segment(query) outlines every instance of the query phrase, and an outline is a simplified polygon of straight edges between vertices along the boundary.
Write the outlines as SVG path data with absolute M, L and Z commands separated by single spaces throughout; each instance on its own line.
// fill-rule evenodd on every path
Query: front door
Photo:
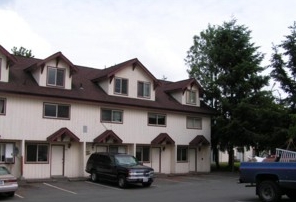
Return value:
M 160 169 L 161 166 L 160 161 L 161 156 L 160 158 L 161 153 L 160 152 L 160 148 L 156 147 L 158 148 L 152 148 L 151 161 L 151 167 L 155 170 L 153 171 L 157 173 L 161 172 Z
M 190 148 L 189 151 L 189 171 L 192 172 L 196 172 L 196 149 L 192 148 Z
M 64 146 L 62 145 L 52 145 L 51 150 L 51 176 L 63 176 L 64 174 Z

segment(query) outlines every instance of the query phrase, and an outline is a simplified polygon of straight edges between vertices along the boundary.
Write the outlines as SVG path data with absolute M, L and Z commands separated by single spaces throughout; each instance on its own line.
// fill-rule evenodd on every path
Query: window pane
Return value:
M 57 106 L 55 105 L 49 104 L 45 104 L 44 109 L 45 107 L 44 112 L 44 116 L 51 117 L 57 117 L 57 112 L 56 114 L 57 108 L 56 110 Z
M 0 144 L 0 162 L 4 162 L 5 160 L 5 144 Z
M 158 115 L 158 125 L 165 125 L 165 116 L 162 115 Z
M 148 117 L 148 123 L 151 124 L 156 125 L 157 123 L 156 115 L 154 114 L 149 114 Z
M 102 121 L 106 121 L 110 122 L 111 120 L 111 110 L 102 110 Z
M 117 122 L 122 122 L 122 112 L 118 111 L 113 111 L 112 114 L 113 112 L 113 117 L 112 121 Z
M 47 162 L 48 154 L 48 146 L 46 145 L 38 145 L 38 161 L 41 162 L 45 162 L 43 161 Z
M 26 161 L 31 162 L 36 162 L 37 160 L 37 145 L 27 145 L 26 157 Z
M 128 83 L 126 79 L 122 79 L 122 94 L 127 94 L 127 88 L 128 90 L 127 83 Z
M 50 68 L 48 68 L 48 84 L 52 85 L 56 85 L 56 69 Z
M 4 114 L 5 112 L 5 100 L 4 99 L 0 99 L 0 114 Z
M 115 81 L 115 92 L 117 93 L 121 93 L 121 79 L 116 78 Z
M 138 161 L 143 161 L 142 158 L 142 147 L 137 147 L 136 150 L 136 157 Z
M 142 97 L 144 95 L 143 88 L 143 82 L 138 82 L 138 96 Z
M 150 97 L 150 84 L 149 83 L 145 83 L 144 88 L 144 96 L 146 97 Z
M 61 118 L 69 118 L 70 117 L 69 114 L 69 108 L 71 107 L 63 105 L 59 105 L 58 108 L 58 117 Z
M 56 85 L 59 86 L 64 86 L 64 70 L 57 70 L 57 74 Z
M 148 147 L 143 147 L 143 160 L 141 161 L 150 161 L 150 148 Z

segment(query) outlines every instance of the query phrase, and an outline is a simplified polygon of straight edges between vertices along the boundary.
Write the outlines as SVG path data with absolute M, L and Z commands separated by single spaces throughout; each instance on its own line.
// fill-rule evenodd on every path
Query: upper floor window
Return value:
M 70 105 L 58 104 L 48 103 L 44 103 L 44 117 L 49 118 L 69 119 L 70 119 Z
M 198 117 L 187 117 L 187 128 L 196 129 L 202 129 L 202 118 Z
M 162 114 L 148 113 L 148 124 L 151 125 L 162 126 L 166 126 L 166 115 Z
M 6 111 L 6 99 L 2 98 L 0 98 L 0 115 L 5 115 Z
M 45 144 L 30 143 L 26 145 L 26 154 L 25 159 L 27 163 L 48 163 L 48 156 L 49 154 L 48 150 L 48 146 L 49 145 Z
M 189 104 L 194 104 L 195 106 L 196 102 L 196 91 L 188 90 L 186 92 L 186 103 Z
M 48 74 L 47 81 L 47 85 L 52 86 L 60 87 L 64 87 L 65 83 L 64 81 L 65 79 L 65 69 L 60 69 L 52 67 L 48 67 Z
M 150 98 L 150 88 L 151 84 L 147 82 L 140 82 L 139 80 L 138 85 L 138 97 L 141 97 Z
M 127 95 L 128 93 L 128 80 L 123 78 L 115 78 L 115 92 L 116 94 L 120 94 Z
M 15 153 L 14 150 L 15 147 L 13 143 L 0 143 L 0 163 L 14 163 L 14 156 L 13 154 Z
M 122 123 L 123 121 L 123 111 L 119 110 L 106 109 L 102 109 L 101 112 L 101 121 L 104 122 L 105 122 Z

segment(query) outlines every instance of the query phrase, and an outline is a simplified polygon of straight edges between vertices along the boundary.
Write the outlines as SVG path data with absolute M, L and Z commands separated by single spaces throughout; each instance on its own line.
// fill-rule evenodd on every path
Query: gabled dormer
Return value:
M 9 68 L 17 62 L 16 58 L 0 45 L 0 82 L 8 82 L 9 80 Z
M 65 57 L 61 52 L 58 52 L 54 54 L 45 59 L 38 62 L 25 69 L 25 71 L 30 72 L 39 86 L 66 89 L 70 90 L 72 85 L 72 75 L 78 72 L 78 68 L 72 64 L 72 62 Z
M 98 84 L 108 95 L 117 96 L 121 96 L 125 97 L 141 99 L 150 100 L 155 101 L 155 90 L 159 84 L 157 80 L 137 58 L 133 59 L 105 69 L 100 72 L 92 81 Z
M 191 79 L 184 80 L 176 82 L 170 82 L 166 83 L 163 87 L 165 92 L 169 94 L 173 97 L 180 103 L 184 105 L 186 105 L 200 107 L 200 99 L 202 96 L 203 91 L 200 85 L 195 79 L 191 78 Z

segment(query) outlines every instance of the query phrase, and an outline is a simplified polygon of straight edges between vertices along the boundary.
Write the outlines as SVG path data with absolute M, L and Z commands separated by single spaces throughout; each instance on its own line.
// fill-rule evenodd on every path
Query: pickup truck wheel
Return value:
M 286 190 L 286 195 L 291 199 L 296 200 L 296 190 L 294 189 L 288 189 L 290 190 Z
M 259 183 L 258 188 L 258 194 L 261 201 L 266 202 L 276 202 L 280 200 L 281 198 L 281 191 L 278 185 L 273 181 L 263 181 Z
M 127 183 L 124 175 L 120 175 L 118 178 L 118 186 L 121 188 L 125 188 L 127 185 Z

